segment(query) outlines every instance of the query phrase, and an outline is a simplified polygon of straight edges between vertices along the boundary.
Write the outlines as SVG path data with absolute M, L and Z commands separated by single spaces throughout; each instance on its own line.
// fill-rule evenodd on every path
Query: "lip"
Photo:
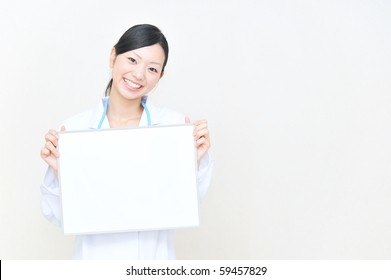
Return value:
M 129 79 L 125 78 L 123 78 L 124 83 L 126 88 L 132 91 L 137 91 L 141 90 L 144 86 Z M 133 84 L 137 86 L 141 86 L 139 87 L 138 88 L 131 85 L 132 84 Z

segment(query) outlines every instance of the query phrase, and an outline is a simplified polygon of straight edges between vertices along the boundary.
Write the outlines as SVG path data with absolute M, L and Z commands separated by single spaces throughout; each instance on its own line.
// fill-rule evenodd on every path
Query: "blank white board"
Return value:
M 90 234 L 116 232 L 153 230 L 199 226 L 198 201 L 196 179 L 196 154 L 192 125 L 176 125 L 125 129 L 115 129 L 95 130 L 60 132 L 58 149 L 60 153 L 59 162 L 59 177 L 60 183 L 64 234 Z

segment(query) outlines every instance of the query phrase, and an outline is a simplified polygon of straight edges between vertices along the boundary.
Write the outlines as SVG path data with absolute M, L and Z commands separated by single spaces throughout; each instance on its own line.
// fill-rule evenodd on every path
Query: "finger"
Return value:
M 194 134 L 195 134 L 199 131 L 204 129 L 208 129 L 208 125 L 206 124 L 201 124 L 194 127 Z
M 49 156 L 51 152 L 47 148 L 43 147 L 45 148 L 42 148 L 40 154 L 42 159 L 43 159 Z
M 208 139 L 207 139 L 204 137 L 201 138 L 196 141 L 196 146 L 197 148 L 201 146 L 204 146 L 208 148 L 210 147 L 210 143 L 209 143 Z
M 198 131 L 206 130 L 204 129 L 208 130 L 208 126 L 207 123 L 203 123 L 196 125 L 194 128 L 194 130 L 193 135 L 196 136 L 198 136 L 196 135 L 200 132 Z
M 52 153 L 53 153 L 54 156 L 58 157 L 59 155 L 59 154 L 56 148 L 53 144 L 52 142 L 48 141 L 47 140 L 45 147 L 47 149 Z
M 48 132 L 48 134 L 52 135 L 56 138 L 58 139 L 58 132 L 56 130 L 52 129 L 51 128 Z
M 64 125 L 62 125 L 60 129 L 61 132 L 64 132 L 66 129 Z M 58 140 L 56 140 L 54 144 L 57 148 L 58 145 Z M 59 139 L 59 135 L 57 131 L 56 134 L 57 132 L 57 139 Z
M 197 125 L 195 126 L 202 124 L 207 124 L 207 120 L 205 119 L 201 120 L 198 120 L 194 121 L 194 125 Z
M 190 123 L 190 119 L 187 115 L 185 118 L 185 122 L 186 124 L 190 124 L 191 122 Z
M 46 135 L 45 134 L 45 139 L 46 143 L 48 141 L 52 142 L 54 146 L 57 146 L 58 135 L 56 131 L 52 129 L 51 130 L 50 129 Z
M 208 122 L 201 122 L 195 125 L 197 127 L 208 127 Z
M 195 133 L 195 137 L 198 139 L 202 137 L 206 137 L 207 138 L 209 133 L 208 129 L 204 129 L 200 130 L 197 130 Z
M 53 129 L 50 129 L 46 135 L 45 136 L 45 140 L 47 141 L 51 141 L 56 147 L 58 144 L 58 142 L 59 136 L 57 131 Z M 65 131 L 65 126 L 61 126 L 60 130 L 63 131 Z
M 49 133 L 45 135 L 45 140 L 48 141 L 52 142 L 56 147 L 57 145 L 57 138 L 52 134 Z

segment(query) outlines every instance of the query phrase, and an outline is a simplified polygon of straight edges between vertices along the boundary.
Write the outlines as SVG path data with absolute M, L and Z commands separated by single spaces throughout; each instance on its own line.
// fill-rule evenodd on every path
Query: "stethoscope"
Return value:
M 104 110 L 99 123 L 98 128 L 99 129 L 101 129 L 103 122 L 106 116 L 109 100 L 109 98 L 108 98 L 104 100 Z M 147 98 L 145 97 L 143 97 L 141 101 L 141 104 L 143 107 L 147 117 L 148 126 L 151 126 L 151 120 L 150 113 L 145 103 Z

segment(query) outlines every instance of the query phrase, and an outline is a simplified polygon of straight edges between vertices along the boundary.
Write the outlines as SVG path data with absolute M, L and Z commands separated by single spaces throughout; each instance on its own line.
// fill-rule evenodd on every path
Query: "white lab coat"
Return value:
M 160 230 L 158 231 L 150 231 L 118 233 L 83 235 L 75 236 L 75 259 L 175 259 L 175 248 L 174 244 L 175 230 Z M 53 169 L 49 167 L 45 175 L 44 180 L 41 186 L 41 204 L 43 215 L 52 223 L 60 226 L 62 223 L 62 218 L 59 185 L 57 178 L 54 174 Z M 67 119 L 63 123 L 67 130 L 97 129 L 98 125 L 103 113 L 103 98 L 94 108 Z M 159 125 L 180 124 L 185 123 L 185 116 L 171 110 L 154 106 L 148 99 L 146 103 L 150 113 L 152 125 Z M 200 163 L 197 176 L 198 184 L 198 192 L 200 200 L 203 198 L 210 182 L 213 165 L 213 162 L 207 154 L 205 156 Z M 140 126 L 147 126 L 147 117 L 144 110 L 140 122 Z M 109 124 L 107 118 L 105 118 L 101 128 L 109 128 Z

